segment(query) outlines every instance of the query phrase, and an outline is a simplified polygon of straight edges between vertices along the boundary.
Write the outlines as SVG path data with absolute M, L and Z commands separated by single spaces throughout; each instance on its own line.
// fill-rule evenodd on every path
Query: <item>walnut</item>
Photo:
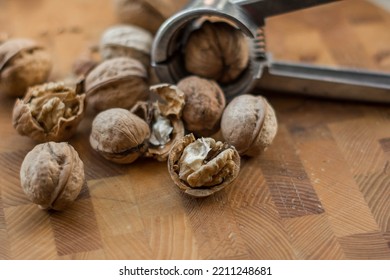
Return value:
M 71 204 L 78 196 L 85 182 L 84 165 L 75 149 L 67 143 L 63 142 L 59 143 L 53 142 L 48 142 L 36 146 L 26 155 L 21 166 L 20 175 L 21 186 L 26 195 L 33 203 L 38 204 L 40 208 L 45 209 L 63 210 Z
M 36 141 L 41 142 L 53 141 L 57 142 L 67 140 L 76 133 L 78 125 L 84 116 L 85 106 L 85 94 L 78 94 L 75 89 L 66 86 L 62 83 L 47 83 L 37 86 L 31 87 L 28 91 L 23 99 L 18 99 L 14 106 L 12 114 L 12 123 L 17 132 L 22 135 L 28 136 Z
M 112 108 L 99 113 L 94 119 L 92 124 L 92 128 L 90 136 L 90 144 L 94 150 L 95 150 L 105 158 L 113 162 L 124 164 L 131 163 L 137 159 L 146 152 L 147 146 L 147 140 L 150 136 L 150 130 L 148 124 L 140 118 L 126 109 L 118 108 Z
M 120 22 L 139 26 L 149 31 L 154 34 L 165 20 L 183 7 L 189 1 L 185 0 L 115 0 L 114 3 L 117 16 Z
M 198 28 L 191 32 L 184 48 L 184 62 L 186 70 L 190 73 L 198 76 L 215 80 L 221 84 L 228 84 L 238 78 L 249 65 L 249 60 L 250 50 L 248 41 L 244 34 L 238 29 L 227 23 L 223 22 L 215 22 L 205 21 Z
M 272 142 L 277 132 L 278 125 L 274 110 L 264 97 L 260 96 L 254 96 L 249 94 L 245 94 L 236 97 L 229 103 L 224 111 L 221 122 L 221 130 L 224 140 L 235 147 L 241 156 L 242 155 L 255 156 L 261 154 Z
M 221 117 L 226 103 L 223 91 L 215 81 L 201 78 L 196 76 L 189 76 L 179 81 L 177 85 L 185 94 L 185 105 L 183 109 L 183 117 L 182 117 L 186 129 L 198 136 L 210 136 L 219 130 Z
M 51 56 L 46 49 L 34 41 L 29 39 L 24 39 L 9 39 L 0 45 L 0 93 L 10 96 L 17 97 L 23 96 L 29 87 L 43 83 L 47 80 L 50 74 L 52 66 Z
M 100 43 L 100 52 L 103 59 L 107 59 L 124 56 L 136 59 L 143 63 L 146 68 L 150 66 L 150 55 L 153 38 L 150 32 L 142 28 L 136 26 L 130 25 L 117 25 L 109 28 L 103 33 Z
M 89 105 L 97 111 L 102 111 L 111 108 L 121 108 L 130 109 L 137 101 L 147 99 L 148 95 L 147 71 L 140 61 L 131 58 L 123 57 L 119 57 L 104 61 L 89 72 L 85 79 L 85 89 Z
M 151 157 L 164 162 L 167 158 L 170 150 L 175 141 L 183 137 L 184 135 L 184 126 L 181 120 L 181 114 L 184 104 L 184 93 L 174 85 L 166 84 L 158 84 L 150 87 L 151 95 L 156 98 L 156 100 L 147 102 L 139 102 L 130 110 L 139 116 L 149 124 L 151 134 L 148 140 L 148 147 L 144 155 L 146 157 Z
M 232 183 L 238 176 L 240 168 L 240 156 L 234 147 L 226 143 L 214 140 L 213 138 L 201 138 L 195 139 L 194 134 L 188 134 L 174 144 L 170 152 L 168 159 L 168 169 L 171 177 L 175 184 L 186 194 L 197 197 L 203 197 L 208 196 L 216 192 L 221 190 Z

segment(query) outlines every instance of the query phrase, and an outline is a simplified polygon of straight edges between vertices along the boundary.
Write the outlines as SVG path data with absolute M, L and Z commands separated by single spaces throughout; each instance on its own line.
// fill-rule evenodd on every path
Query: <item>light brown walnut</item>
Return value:
M 99 113 L 93 120 L 90 138 L 90 144 L 92 148 L 105 158 L 113 162 L 123 164 L 132 163 L 146 152 L 148 146 L 147 142 L 150 136 L 150 130 L 148 124 L 141 118 L 127 110 L 120 108 L 112 108 Z
M 221 84 L 229 84 L 238 78 L 247 68 L 249 64 L 250 49 L 248 40 L 240 30 L 225 22 L 215 22 L 205 21 L 199 27 L 194 29 L 190 34 L 184 48 L 184 62 L 186 70 L 190 73 L 205 78 L 212 79 Z
M 46 82 L 50 74 L 52 67 L 52 61 L 51 56 L 45 48 L 33 40 L 20 38 L 6 40 L 4 43 L 0 44 L 0 93 L 3 94 L 14 97 L 22 97 L 26 92 L 29 87 Z
M 194 134 L 188 134 L 174 144 L 170 152 L 168 159 L 168 170 L 173 181 L 184 193 L 196 197 L 203 197 L 208 196 L 216 192 L 221 190 L 231 184 L 238 176 L 240 168 L 240 156 L 234 147 L 226 143 L 214 140 L 213 138 L 201 138 L 195 139 Z
M 148 97 L 149 86 L 147 80 L 147 71 L 141 62 L 135 59 L 124 57 L 117 57 L 102 62 L 88 73 L 85 79 L 85 91 L 87 95 L 88 105 L 97 111 L 101 111 L 112 108 L 121 108 L 130 109 L 138 100 L 146 100 Z
M 116 25 L 107 29 L 103 34 L 100 41 L 100 52 L 103 59 L 108 59 L 118 57 L 128 57 L 136 59 L 143 63 L 143 64 L 147 69 L 150 64 L 150 56 L 153 37 L 151 33 L 143 28 L 132 25 Z
M 84 116 L 85 110 L 85 100 L 86 96 L 84 93 L 80 94 L 74 88 L 65 86 L 63 83 L 48 83 L 36 86 L 30 88 L 23 99 L 18 99 L 14 106 L 12 114 L 12 122 L 14 127 L 19 134 L 29 137 L 39 142 L 46 142 L 51 141 L 60 142 L 70 139 L 76 133 L 78 125 Z
M 71 204 L 78 196 L 85 182 L 84 165 L 75 149 L 67 143 L 63 142 L 59 143 L 53 142 L 48 142 L 36 146 L 26 155 L 21 166 L 20 173 L 20 179 L 22 188 L 27 196 L 33 203 L 38 204 L 41 209 L 46 209 L 63 210 Z
M 259 155 L 269 147 L 277 133 L 278 125 L 274 109 L 263 96 L 256 96 L 248 94 L 244 94 L 236 97 L 228 104 L 223 114 L 221 122 L 221 130 L 224 140 L 231 145 L 235 146 L 240 155 L 255 156 Z
M 189 76 L 179 81 L 177 85 L 185 94 L 185 105 L 183 109 L 182 117 L 186 129 L 198 136 L 203 136 L 205 137 L 210 136 L 219 130 L 221 117 L 226 103 L 225 96 L 220 86 L 215 81 L 194 76 Z

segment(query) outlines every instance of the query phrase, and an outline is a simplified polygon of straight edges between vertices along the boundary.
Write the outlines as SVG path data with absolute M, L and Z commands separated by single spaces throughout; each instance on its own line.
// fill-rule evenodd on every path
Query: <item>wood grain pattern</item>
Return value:
M 0 95 L 0 259 L 336 259 L 390 259 L 390 106 L 386 104 L 370 104 L 316 99 L 262 92 L 274 107 L 279 121 L 279 131 L 272 146 L 258 158 L 243 158 L 239 177 L 232 185 L 211 197 L 196 199 L 183 195 L 172 182 L 167 171 L 166 163 L 141 158 L 131 165 L 117 165 L 105 160 L 91 149 L 88 139 L 94 113 L 88 111 L 71 143 L 79 153 L 85 165 L 86 181 L 81 193 L 73 205 L 64 212 L 43 211 L 28 201 L 20 186 L 19 172 L 24 156 L 37 144 L 28 138 L 18 135 L 10 123 L 14 100 Z M 267 20 L 266 31 L 268 49 L 276 59 L 328 65 L 359 67 L 390 72 L 390 14 L 363 0 L 346 1 L 274 17 Z M 55 61 L 51 80 L 68 78 L 74 59 L 98 42 L 103 31 L 116 22 L 111 0 L 84 1 L 78 0 L 68 1 L 66 5 L 59 1 L 39 0 L 0 1 L 0 37 L 7 34 L 13 37 L 25 36 L 37 39 L 47 46 Z

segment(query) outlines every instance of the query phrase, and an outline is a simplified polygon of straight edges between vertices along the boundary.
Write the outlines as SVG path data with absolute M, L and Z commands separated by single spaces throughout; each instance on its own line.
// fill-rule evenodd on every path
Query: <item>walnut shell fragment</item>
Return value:
M 231 145 L 235 146 L 240 155 L 257 156 L 267 149 L 271 144 L 277 132 L 278 125 L 274 109 L 263 96 L 256 96 L 248 94 L 244 94 L 236 97 L 228 104 L 224 111 L 221 122 L 221 130 L 224 140 Z
M 150 87 L 151 95 L 157 99 L 155 101 L 143 102 L 138 103 L 130 110 L 148 123 L 151 133 L 150 137 L 148 140 L 148 147 L 144 155 L 146 157 L 151 157 L 164 162 L 167 158 L 170 150 L 175 141 L 183 137 L 184 135 L 184 126 L 181 117 L 182 110 L 185 102 L 184 99 L 184 93 L 174 85 L 166 84 L 159 84 Z
M 189 76 L 179 81 L 177 87 L 183 91 L 185 95 L 185 105 L 183 109 L 182 117 L 186 129 L 198 136 L 210 136 L 219 130 L 221 117 L 226 103 L 225 96 L 221 88 L 215 81 L 201 78 L 196 76 Z
M 147 82 L 147 71 L 141 62 L 135 59 L 124 57 L 118 57 L 104 61 L 89 72 L 85 79 L 85 91 L 87 95 L 88 104 L 97 111 L 101 111 L 112 108 L 121 108 L 130 109 L 138 100 L 146 100 L 148 97 L 148 90 L 149 86 Z
M 108 59 L 118 57 L 128 57 L 136 59 L 143 63 L 144 67 L 149 67 L 150 61 L 150 56 L 153 39 L 153 37 L 151 33 L 143 28 L 131 25 L 116 25 L 107 29 L 103 34 L 100 41 L 100 52 L 103 59 Z
M 36 145 L 25 157 L 20 169 L 20 179 L 22 188 L 27 196 L 33 203 L 38 204 L 41 209 L 46 209 L 63 210 L 71 204 L 78 196 L 85 182 L 84 165 L 75 149 L 67 143 L 63 142 L 60 143 L 52 142 Z
M 234 147 L 228 144 L 217 141 L 212 138 L 201 138 L 195 139 L 194 134 L 188 134 L 174 144 L 170 152 L 168 159 L 168 170 L 173 181 L 184 193 L 196 197 L 205 197 L 223 189 L 232 183 L 238 176 L 240 168 L 240 156 Z
M 93 120 L 90 138 L 90 144 L 92 148 L 109 161 L 122 164 L 132 163 L 142 155 L 144 154 L 147 148 L 147 140 L 151 134 L 147 123 L 136 115 L 127 110 L 120 108 L 112 108 L 99 113 Z
M 86 94 L 78 94 L 74 88 L 65 86 L 62 82 L 56 83 L 48 83 L 36 86 L 30 88 L 23 99 L 18 99 L 14 106 L 12 114 L 12 122 L 14 127 L 19 134 L 30 137 L 36 141 L 41 142 L 53 141 L 58 142 L 67 140 L 74 135 L 81 120 L 84 118 Z
M 52 63 L 51 56 L 45 48 L 33 40 L 21 38 L 17 38 L 13 39 L 9 39 L 0 45 L 0 93 L 14 97 L 20 97 L 24 95 L 29 87 L 46 82 L 50 74 L 52 67 Z
M 238 78 L 247 68 L 249 64 L 250 50 L 248 40 L 240 30 L 225 22 L 215 22 L 205 21 L 198 28 L 191 32 L 184 48 L 185 53 L 184 62 L 186 70 L 190 73 L 201 77 L 215 80 L 221 84 L 229 84 Z

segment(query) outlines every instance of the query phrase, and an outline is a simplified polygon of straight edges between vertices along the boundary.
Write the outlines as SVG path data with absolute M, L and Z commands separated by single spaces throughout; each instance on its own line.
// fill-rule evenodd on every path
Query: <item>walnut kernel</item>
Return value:
M 38 204 L 40 208 L 45 209 L 63 210 L 76 199 L 80 192 L 85 181 L 84 166 L 75 149 L 70 144 L 63 142 L 59 143 L 49 142 L 38 145 L 26 155 L 21 166 L 20 175 L 21 185 L 23 190 L 27 196 L 33 203 Z

